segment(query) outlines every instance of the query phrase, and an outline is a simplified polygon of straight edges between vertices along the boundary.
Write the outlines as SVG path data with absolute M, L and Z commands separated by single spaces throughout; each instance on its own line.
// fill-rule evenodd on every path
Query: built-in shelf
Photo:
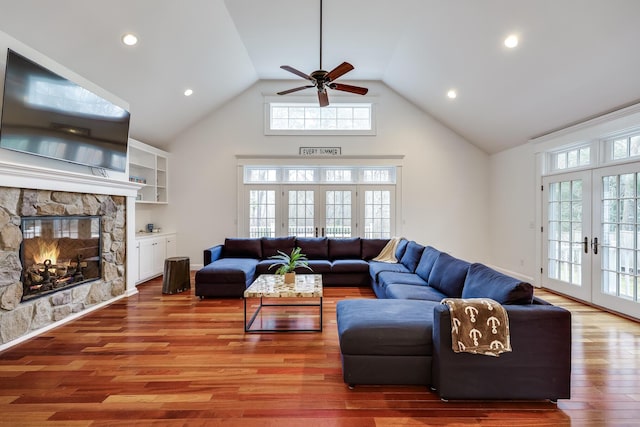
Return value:
M 168 163 L 168 153 L 164 151 L 148 145 L 133 139 L 129 139 L 129 180 L 142 186 L 137 194 L 136 203 L 164 204 L 168 203 L 167 179 Z

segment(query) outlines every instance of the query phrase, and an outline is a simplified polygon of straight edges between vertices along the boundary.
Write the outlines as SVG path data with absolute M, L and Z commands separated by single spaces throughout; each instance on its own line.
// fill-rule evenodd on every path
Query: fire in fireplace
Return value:
M 64 289 L 101 278 L 101 222 L 99 216 L 63 216 L 59 217 L 22 217 L 22 230 L 23 238 L 21 250 L 23 293 L 22 301 L 46 295 Z

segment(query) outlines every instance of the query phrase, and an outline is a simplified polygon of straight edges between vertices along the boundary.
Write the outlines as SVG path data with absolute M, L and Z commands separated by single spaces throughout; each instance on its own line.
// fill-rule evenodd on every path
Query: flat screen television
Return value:
M 129 112 L 122 108 L 65 78 L 8 49 L 7 57 L 1 120 L 0 125 L 0 147 L 8 149 L 88 166 L 122 172 L 126 171 L 128 137 L 130 116 Z

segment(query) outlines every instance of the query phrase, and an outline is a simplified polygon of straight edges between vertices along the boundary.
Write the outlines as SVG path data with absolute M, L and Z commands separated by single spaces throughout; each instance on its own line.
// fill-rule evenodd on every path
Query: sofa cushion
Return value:
M 301 248 L 301 252 L 310 260 L 314 259 L 325 260 L 329 260 L 328 240 L 325 236 L 320 238 L 296 238 L 296 246 Z
M 369 273 L 373 280 L 377 282 L 379 273 L 386 271 L 392 271 L 406 273 L 411 273 L 403 264 L 397 263 L 390 263 L 375 261 L 369 261 Z
M 421 300 L 439 302 L 447 296 L 438 290 L 430 286 L 405 284 L 395 283 L 397 284 L 391 284 L 386 287 L 386 292 L 387 298 L 398 299 L 406 299 Z
M 415 270 L 416 274 L 426 281 L 428 281 L 428 279 L 434 264 L 440 254 L 440 251 L 430 246 L 427 246 L 422 253 L 420 260 Z
M 338 302 L 336 308 L 339 341 L 342 354 L 347 355 L 432 355 L 432 346 L 433 311 L 436 304 L 428 301 L 369 299 L 351 299 Z
M 453 257 L 445 252 L 440 254 L 435 262 L 428 279 L 428 284 L 443 293 L 448 297 L 457 298 L 461 297 L 466 276 L 470 263 Z
M 205 266 L 196 272 L 196 281 L 200 283 L 215 283 L 219 284 L 234 283 L 245 283 L 248 287 L 254 279 L 258 259 L 248 258 L 224 258 L 213 262 Z
M 377 257 L 389 241 L 389 239 L 361 239 L 361 249 L 362 259 L 367 260 L 367 261 Z
M 385 271 L 379 273 L 378 278 L 378 282 L 382 285 L 388 285 L 396 283 L 404 284 L 419 285 L 426 286 L 427 282 L 417 275 L 413 273 L 399 272 Z
M 333 238 L 328 240 L 329 248 L 329 259 L 335 260 L 340 259 L 361 259 L 361 245 L 360 238 Z
M 251 258 L 262 259 L 262 250 L 261 239 L 253 238 L 226 238 L 225 240 L 223 253 L 225 258 Z
M 366 261 L 358 259 L 346 259 L 344 260 L 336 260 L 332 262 L 331 269 L 332 273 L 369 273 L 369 265 Z
M 279 255 L 277 251 L 280 251 L 286 254 L 290 254 L 295 247 L 295 237 L 291 236 L 292 237 L 280 237 L 276 238 L 268 237 L 264 237 L 261 239 L 262 249 L 262 258 L 265 259 L 274 256 Z
M 425 247 L 419 244 L 414 241 L 410 241 L 407 245 L 403 255 L 400 261 L 405 266 L 412 272 L 414 272 L 421 258 L 421 256 Z
M 482 264 L 474 263 L 469 267 L 462 293 L 462 298 L 490 298 L 501 304 L 531 304 L 533 299 L 533 286 L 528 283 L 506 275 L 492 269 Z
M 301 274 L 323 274 L 331 272 L 331 262 L 327 260 L 309 260 L 308 263 L 309 267 L 313 270 L 311 270 L 301 267 L 296 268 L 296 273 Z
M 395 255 L 397 260 L 401 260 L 403 255 L 404 255 L 408 242 L 407 240 L 403 238 L 398 243 L 396 249 Z

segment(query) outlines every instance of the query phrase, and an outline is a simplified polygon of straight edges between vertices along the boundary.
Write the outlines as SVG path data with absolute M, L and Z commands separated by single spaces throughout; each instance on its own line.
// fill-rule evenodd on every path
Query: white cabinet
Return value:
M 164 266 L 164 260 L 168 257 L 175 256 L 176 250 L 176 234 L 165 234 L 159 235 L 151 234 L 149 235 L 140 235 L 136 237 L 136 245 L 138 253 L 138 275 L 136 283 L 142 282 L 163 274 Z
M 168 153 L 164 151 L 148 145 L 133 139 L 129 139 L 129 180 L 143 186 L 138 192 L 136 200 L 137 203 L 147 203 L 164 204 L 168 203 L 168 193 L 167 188 L 168 176 Z

